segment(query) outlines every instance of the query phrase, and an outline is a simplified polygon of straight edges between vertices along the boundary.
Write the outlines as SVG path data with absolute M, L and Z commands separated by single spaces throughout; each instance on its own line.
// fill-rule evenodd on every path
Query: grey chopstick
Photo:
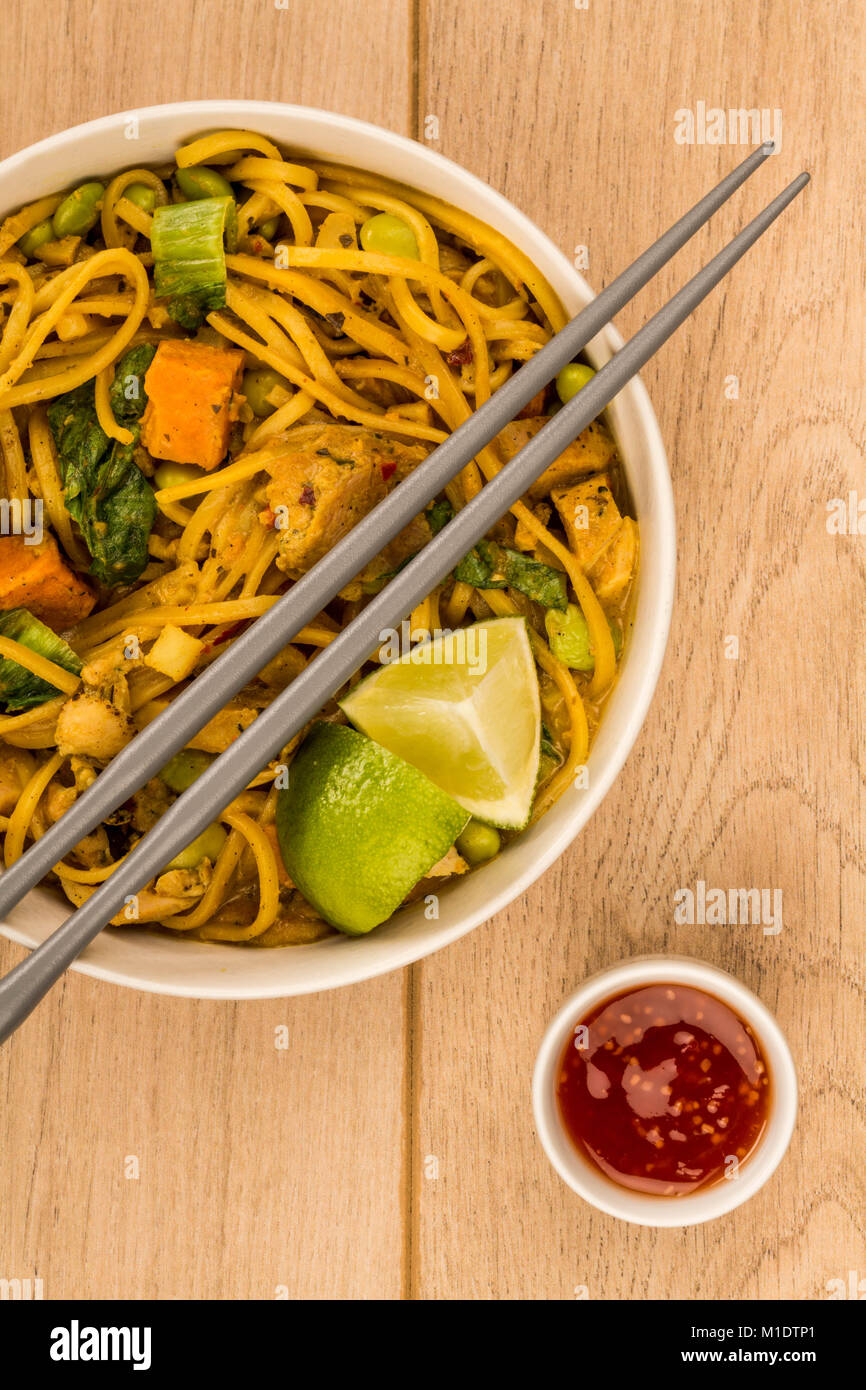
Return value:
M 217 809 L 226 805 L 304 726 L 375 649 L 383 632 L 394 627 L 425 597 L 631 379 L 809 182 L 802 173 L 675 295 L 425 547 L 261 714 L 169 809 L 83 905 L 0 983 L 0 1043 L 22 1022 L 49 987 L 111 918 L 185 845 L 211 822 Z M 20 874 L 13 897 L 3 894 L 7 881 L 48 840 L 51 830 L 0 881 L 0 912 L 19 899 L 22 879 L 30 887 L 29 873 Z M 365 523 L 361 523 L 340 545 L 348 548 Z M 362 566 L 356 554 L 349 571 L 354 576 Z M 255 624 L 255 631 L 275 613 L 278 605 Z M 163 761 L 185 738 L 162 750 Z M 74 806 L 57 824 L 61 826 L 75 810 Z M 288 639 L 281 633 L 274 652 Z M 420 509 L 414 500 L 410 517 Z M 36 881 L 47 870 L 40 866 Z M 54 854 L 47 869 L 60 857 Z
M 551 380 L 687 241 L 773 151 L 771 142 L 756 149 L 576 316 L 363 520 L 278 602 L 243 633 L 158 716 L 133 739 L 52 827 L 0 879 L 0 919 L 78 843 L 166 764 L 190 739 L 359 573 L 393 536 L 403 529 L 502 428 Z

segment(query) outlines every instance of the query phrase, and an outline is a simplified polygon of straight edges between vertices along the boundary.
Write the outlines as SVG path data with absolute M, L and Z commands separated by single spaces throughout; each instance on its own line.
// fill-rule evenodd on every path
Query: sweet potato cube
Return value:
M 0 536 L 0 611 L 23 606 L 58 633 L 70 628 L 89 614 L 97 598 L 87 586 L 64 562 L 54 538 L 49 536 L 37 544 L 29 545 L 19 535 Z
M 239 393 L 244 361 L 243 352 L 186 341 L 164 340 L 160 344 L 145 377 L 145 389 L 148 401 L 142 420 L 142 443 L 153 457 L 193 465 L 211 471 L 221 463 L 227 451 L 230 428 L 237 415 L 243 398 Z

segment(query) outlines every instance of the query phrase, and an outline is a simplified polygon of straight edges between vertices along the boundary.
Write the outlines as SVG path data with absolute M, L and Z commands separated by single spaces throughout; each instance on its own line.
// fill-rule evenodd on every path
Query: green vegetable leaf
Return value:
M 225 306 L 227 278 L 224 243 L 227 237 L 230 245 L 236 234 L 236 207 L 233 197 L 204 198 L 157 208 L 154 213 L 151 238 L 154 261 L 154 285 L 156 296 L 168 300 L 167 309 L 170 316 L 182 326 L 191 329 L 198 327 L 208 312 Z
M 26 609 L 16 608 L 0 613 L 0 634 L 18 642 L 74 674 L 80 674 L 82 663 L 76 654 L 66 642 Z M 21 711 L 34 707 L 61 694 L 59 690 L 10 658 L 0 658 L 0 699 L 8 712 Z
M 455 579 L 481 589 L 496 589 L 513 588 L 549 609 L 565 610 L 567 606 L 567 587 L 565 574 L 519 552 L 501 546 L 492 541 L 482 541 L 460 562 L 455 571 Z
M 126 423 L 135 437 L 128 447 L 110 440 L 99 425 L 95 409 L 93 383 L 86 383 L 54 401 L 47 412 L 58 453 L 67 511 L 78 524 L 91 557 L 90 572 L 102 583 L 111 587 L 132 582 L 139 577 L 148 562 L 148 540 L 157 512 L 152 489 L 134 460 L 140 427 L 129 411 L 132 401 L 127 401 Z M 136 374 L 125 366 L 133 354 L 127 354 L 119 365 L 114 384 Z
M 454 516 L 453 508 L 447 499 L 440 499 L 431 504 L 426 510 L 424 514 L 433 536 L 437 534 Z
M 147 403 L 143 380 L 156 352 L 156 346 L 152 344 L 141 344 L 127 352 L 118 364 L 109 394 L 112 413 L 119 424 L 129 427 L 141 418 Z
M 595 660 L 587 622 L 580 608 L 574 604 L 568 604 L 565 613 L 550 611 L 545 615 L 545 625 L 551 650 L 556 658 L 572 669 L 588 672 L 594 670 Z M 615 655 L 618 660 L 622 647 L 622 634 L 618 625 L 609 620 Z

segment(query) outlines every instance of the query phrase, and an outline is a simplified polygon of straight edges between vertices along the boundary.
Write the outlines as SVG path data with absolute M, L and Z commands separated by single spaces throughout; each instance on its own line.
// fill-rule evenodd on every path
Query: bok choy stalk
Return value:
M 49 627 L 23 607 L 0 612 L 0 635 L 15 641 L 75 675 L 81 674 L 82 663 L 70 646 Z M 13 712 L 25 710 L 41 704 L 61 694 L 58 689 L 10 658 L 0 658 L 0 699 L 6 711 Z
M 157 297 L 165 299 L 168 315 L 185 329 L 198 328 L 208 313 L 226 305 L 226 277 L 225 244 L 232 248 L 237 238 L 237 214 L 234 198 L 225 196 L 201 199 L 155 208 L 151 233 L 151 244 L 154 257 L 154 286 Z

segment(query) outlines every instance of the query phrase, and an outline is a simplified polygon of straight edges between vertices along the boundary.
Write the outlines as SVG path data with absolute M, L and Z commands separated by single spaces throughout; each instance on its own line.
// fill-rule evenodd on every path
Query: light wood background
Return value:
M 864 917 L 862 710 L 864 537 L 828 535 L 826 502 L 866 488 L 864 473 L 862 238 L 864 11 L 853 4 L 783 0 L 590 0 L 584 11 L 568 0 L 350 0 L 330 5 L 277 0 L 8 0 L 0 33 L 0 155 L 89 117 L 172 99 L 227 96 L 288 100 L 336 109 L 423 139 L 425 116 L 439 118 L 437 148 L 491 182 L 530 214 L 566 251 L 589 246 L 589 278 L 599 288 L 746 151 L 674 143 L 674 112 L 706 105 L 782 109 L 783 149 L 621 320 L 627 333 L 802 167 L 814 184 L 645 373 L 670 453 L 679 519 L 679 581 L 671 641 L 655 704 L 625 771 L 576 846 L 520 901 L 452 948 L 401 974 L 316 998 L 235 1005 L 150 998 L 70 975 L 2 1051 L 0 1277 L 41 1276 L 46 1297 L 274 1298 L 409 1299 L 571 1299 L 585 1285 L 591 1298 L 825 1298 L 827 1280 L 866 1270 L 863 1187 Z M 770 1185 L 744 1208 L 708 1227 L 666 1232 L 630 1228 L 594 1212 L 560 1183 L 538 1147 L 529 1102 L 530 1068 L 542 1029 L 569 989 L 602 963 L 649 950 L 697 954 L 736 972 L 777 1012 L 798 1060 L 803 1100 L 793 1147 Z M 783 889 L 784 930 L 773 938 L 754 928 L 674 927 L 673 893 L 698 881 Z M 290 1051 L 274 1050 L 274 1027 L 288 1025 Z M 1 942 L 0 966 L 9 968 L 22 952 Z M 126 1156 L 138 1156 L 140 1178 L 125 1177 Z M 727 377 L 739 378 L 739 399 L 726 398 Z M 730 635 L 739 637 L 739 659 L 724 655 Z

